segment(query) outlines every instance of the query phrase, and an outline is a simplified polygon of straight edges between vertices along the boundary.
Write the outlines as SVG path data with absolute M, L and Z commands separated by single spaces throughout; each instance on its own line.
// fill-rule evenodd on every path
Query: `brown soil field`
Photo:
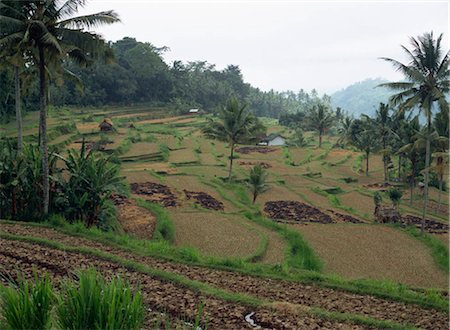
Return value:
M 159 183 L 159 180 L 151 175 L 148 171 L 144 170 L 138 171 L 123 171 L 122 169 L 122 175 L 125 176 L 127 182 L 130 183 L 141 183 L 151 181 L 158 181 Z
M 305 225 L 290 225 L 302 234 L 317 253 L 325 262 L 325 272 L 330 273 L 335 273 L 350 279 L 368 278 L 394 281 L 417 287 L 431 287 L 448 288 L 448 276 L 441 271 L 434 262 L 430 252 L 423 244 L 399 230 L 379 225 L 368 225 L 334 224 L 328 225 L 309 224 Z
M 121 164 L 121 168 L 123 173 L 139 171 L 152 170 L 156 172 L 162 172 L 170 174 L 174 174 L 179 173 L 177 169 L 172 167 L 167 163 L 137 163 L 129 162 L 122 165 Z
M 175 117 L 168 117 L 166 118 L 150 119 L 137 122 L 141 125 L 142 124 L 161 124 L 173 122 L 187 118 L 184 116 L 179 116 Z
M 225 207 L 225 211 L 236 211 L 236 208 L 232 204 L 228 202 L 223 200 L 218 192 L 213 188 L 200 182 L 198 178 L 194 176 L 182 175 L 178 175 L 174 176 L 166 176 L 165 181 L 169 186 L 173 187 L 180 192 L 184 190 L 194 191 L 201 192 L 205 192 L 223 203 Z M 184 199 L 186 199 L 184 195 Z
M 156 226 L 156 217 L 147 210 L 136 205 L 136 203 L 132 200 L 128 200 L 128 199 L 118 204 L 116 202 L 118 214 L 117 218 L 123 229 L 126 233 L 141 239 L 151 240 Z
M 255 231 L 247 228 L 241 224 L 240 221 L 222 215 L 216 212 L 195 212 L 191 209 L 187 208 L 168 209 L 175 226 L 175 245 L 180 246 L 191 246 L 199 249 L 202 254 L 218 257 L 247 257 L 255 253 L 258 246 L 259 237 Z
M 78 122 L 76 125 L 77 129 L 80 133 L 83 133 L 98 132 L 96 131 L 100 132 L 99 125 L 100 123 L 95 122 L 91 122 L 83 123 Z
M 342 205 L 346 206 L 351 207 L 355 210 L 360 214 L 366 214 L 372 217 L 374 210 L 374 205 L 373 198 L 363 195 L 355 191 L 339 195 Z
M 265 203 L 275 200 L 297 200 L 301 201 L 301 198 L 296 194 L 292 192 L 285 187 L 281 185 L 278 185 L 272 184 L 267 191 L 263 193 L 259 196 L 258 197 L 255 204 L 259 205 L 261 211 L 263 210 Z
M 154 143 L 143 142 L 139 142 L 137 143 L 133 143 L 130 148 L 128 152 L 127 152 L 122 156 L 126 157 L 144 155 L 160 152 L 159 151 L 158 145 Z
M 446 314 L 430 309 L 424 309 L 412 304 L 407 305 L 370 296 L 359 295 L 338 290 L 320 287 L 315 284 L 306 284 L 250 276 L 238 273 L 180 264 L 148 257 L 137 256 L 129 252 L 103 245 L 97 242 L 70 236 L 60 233 L 52 229 L 31 227 L 23 225 L 0 224 L 0 230 L 18 235 L 40 237 L 49 239 L 73 246 L 84 246 L 98 249 L 112 253 L 126 259 L 140 262 L 149 266 L 185 276 L 191 279 L 203 281 L 211 285 L 235 292 L 248 294 L 273 301 L 285 302 L 312 307 L 319 307 L 330 311 L 339 312 L 347 311 L 380 319 L 412 324 L 418 327 L 426 329 L 448 329 L 448 319 Z M 44 267 L 49 271 L 64 275 L 68 266 L 75 267 L 81 263 L 86 262 L 86 257 L 81 255 L 74 259 L 74 264 L 70 263 L 72 253 L 65 254 L 68 258 L 66 263 L 61 263 L 59 258 L 55 258 L 52 250 L 35 245 L 1 240 L 0 257 L 4 266 L 11 270 L 17 269 L 28 270 L 27 276 L 32 277 L 31 263 L 38 266 L 39 271 Z M 158 299 L 167 294 L 167 290 L 157 290 L 152 293 L 153 299 Z M 38 252 L 39 259 L 34 261 L 27 257 L 29 251 Z M 326 325 L 326 328 L 335 329 L 336 325 Z M 227 317 L 230 312 L 226 311 L 221 317 Z M 175 311 L 172 303 L 169 313 Z M 308 329 L 308 327 L 301 326 L 293 328 Z M 165 308 L 164 300 L 159 306 Z M 110 271 L 115 271 L 115 267 L 110 267 Z M 319 326 L 314 329 L 324 328 Z M 227 328 L 222 325 L 221 329 Z
M 119 275 L 126 280 L 134 287 L 140 289 L 143 294 L 143 299 L 147 311 L 158 310 L 180 319 L 187 318 L 193 319 L 197 313 L 197 308 L 202 300 L 205 306 L 201 322 L 208 323 L 208 328 L 215 329 L 235 329 L 250 328 L 244 318 L 249 312 L 249 308 L 243 305 L 229 303 L 212 297 L 200 295 L 196 292 L 142 273 L 130 270 L 115 264 L 77 253 L 70 253 L 27 243 L 11 241 L 1 241 L 0 263 L 4 265 L 4 271 L 14 277 L 17 267 L 26 272 L 28 278 L 32 278 L 33 269 L 37 268 L 38 274 L 45 270 L 50 273 L 51 280 L 59 284 L 63 278 L 71 277 L 75 270 L 90 267 L 94 267 L 101 272 L 104 277 L 111 278 Z M 294 328 L 299 326 L 306 329 L 316 329 L 322 325 L 338 329 L 363 329 L 361 327 L 343 323 L 322 320 L 314 317 L 304 316 L 298 321 L 294 313 L 284 315 L 265 308 L 256 308 L 254 319 L 262 324 L 266 324 L 263 329 L 280 328 Z M 145 327 L 150 329 L 152 320 L 148 318 L 155 313 L 146 313 Z
M 176 163 L 193 162 L 197 161 L 197 159 L 196 154 L 191 150 L 193 149 L 181 149 L 179 150 L 171 151 L 169 157 L 169 162 L 172 163 Z

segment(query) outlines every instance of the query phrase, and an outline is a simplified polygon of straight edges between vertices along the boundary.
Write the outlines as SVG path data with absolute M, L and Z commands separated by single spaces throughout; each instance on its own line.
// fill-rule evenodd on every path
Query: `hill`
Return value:
M 375 87 L 380 84 L 388 82 L 387 80 L 380 78 L 373 79 L 371 78 L 360 82 L 355 83 L 341 90 L 336 92 L 331 95 L 332 104 L 333 108 L 340 107 L 357 118 L 362 114 L 373 115 L 380 102 L 386 103 L 391 93 L 387 88 Z

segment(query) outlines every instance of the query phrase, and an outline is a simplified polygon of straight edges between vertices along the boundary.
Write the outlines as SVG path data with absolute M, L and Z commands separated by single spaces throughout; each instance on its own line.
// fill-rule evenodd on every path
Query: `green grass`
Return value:
M 162 161 L 167 162 L 169 158 L 170 152 L 169 148 L 168 147 L 165 143 L 160 143 L 159 146 L 159 151 L 162 157 Z
M 230 292 L 195 280 L 191 280 L 183 276 L 150 267 L 143 264 L 92 248 L 69 246 L 61 243 L 39 238 L 19 236 L 4 233 L 0 233 L 0 237 L 4 239 L 27 242 L 38 244 L 70 253 L 79 253 L 108 261 L 122 266 L 130 270 L 145 274 L 159 279 L 177 284 L 204 295 L 214 297 L 218 299 L 251 307 L 270 307 L 270 302 L 265 300 L 243 294 Z M 318 308 L 309 308 L 307 313 L 311 315 L 331 320 L 345 321 L 353 323 L 375 327 L 382 329 L 409 329 L 412 327 L 399 324 L 391 321 L 377 320 L 370 317 L 348 313 L 334 313 Z
M 203 259 L 184 249 L 178 249 L 171 246 L 165 241 L 143 241 L 124 235 L 101 231 L 95 228 L 86 228 L 82 225 L 39 223 L 27 222 L 27 226 L 53 228 L 65 234 L 77 237 L 81 237 L 130 252 L 138 255 L 156 257 L 171 261 L 192 265 L 237 272 L 253 276 L 299 282 L 307 284 L 314 284 L 319 286 L 342 290 L 359 294 L 366 294 L 390 300 L 416 304 L 426 308 L 433 308 L 447 312 L 449 307 L 448 299 L 440 295 L 436 294 L 436 290 L 423 289 L 419 291 L 394 282 L 374 280 L 347 280 L 338 276 L 325 275 L 317 272 L 292 269 L 287 269 L 279 265 L 274 266 L 239 262 L 220 259 L 208 258 Z M 19 237 L 0 232 L 0 238 L 10 238 Z M 268 220 L 264 222 L 269 226 L 278 224 Z M 18 224 L 18 222 L 1 220 L 5 223 Z M 37 238 L 28 238 L 32 240 L 41 241 Z M 20 239 L 27 240 L 27 236 Z
M 109 283 L 94 270 L 91 269 L 78 273 L 78 284 L 68 279 L 62 284 L 61 297 L 57 309 L 58 323 L 62 329 L 105 329 L 109 330 L 122 329 L 130 329 L 137 330 L 142 328 L 144 317 L 144 308 L 142 296 L 140 292 L 133 293 L 129 284 L 125 282 L 119 277 L 113 278 Z
M 138 206 L 148 209 L 155 216 L 157 220 L 155 231 L 153 235 L 153 240 L 163 240 L 169 243 L 173 243 L 175 236 L 175 227 L 171 219 L 168 212 L 161 206 L 155 203 L 150 202 L 142 199 L 136 199 Z
M 35 273 L 34 283 L 25 279 L 19 274 L 17 282 L 11 280 L 8 287 L 0 286 L 0 295 L 1 299 L 0 308 L 0 322 L 3 318 L 3 322 L 0 326 L 3 329 L 34 329 L 38 330 L 51 328 L 51 314 L 52 308 L 55 302 L 55 296 L 52 284 L 48 276 L 43 277 L 39 277 Z

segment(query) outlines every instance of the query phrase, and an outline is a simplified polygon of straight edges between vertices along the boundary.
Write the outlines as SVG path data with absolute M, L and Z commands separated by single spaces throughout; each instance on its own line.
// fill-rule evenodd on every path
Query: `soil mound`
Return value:
M 235 148 L 235 151 L 242 154 L 248 154 L 254 152 L 263 153 L 267 153 L 276 151 L 277 149 L 270 148 L 266 147 L 238 147 L 240 148 Z
M 156 226 L 156 219 L 153 214 L 144 208 L 137 206 L 135 201 L 124 196 L 113 194 L 110 198 L 117 207 L 117 214 L 118 220 L 125 232 L 138 238 L 143 239 L 151 239 Z
M 433 220 L 429 219 L 425 219 L 425 223 L 424 228 L 426 232 L 440 234 L 444 233 L 448 233 L 449 227 L 449 225 Z M 401 217 L 401 224 L 404 226 L 414 226 L 420 230 L 421 226 L 422 218 L 416 216 L 410 215 L 405 215 Z
M 169 187 L 161 184 L 150 182 L 143 183 L 133 183 L 130 185 L 133 193 L 140 195 L 144 195 L 146 200 L 157 203 L 165 207 L 173 207 L 178 205 L 176 197 L 172 192 Z
M 217 210 L 224 210 L 224 204 L 220 201 L 216 200 L 215 198 L 208 194 L 204 192 L 198 192 L 183 190 L 188 200 L 193 199 L 196 201 L 194 203 L 208 209 Z
M 307 222 L 322 223 L 326 224 L 333 223 L 332 218 L 328 215 L 320 211 L 319 209 L 297 201 L 270 201 L 265 204 L 264 211 L 270 218 L 277 220 L 286 220 L 289 222 Z

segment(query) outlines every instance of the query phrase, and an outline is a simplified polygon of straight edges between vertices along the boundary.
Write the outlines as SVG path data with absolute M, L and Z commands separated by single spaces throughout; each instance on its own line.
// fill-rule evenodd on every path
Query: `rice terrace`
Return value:
M 126 21 L 128 11 L 104 11 L 87 16 L 85 0 L 0 1 L 0 329 L 449 329 L 449 177 L 448 173 L 450 58 L 442 33 L 424 32 L 403 45 L 404 39 L 377 51 L 377 60 L 399 75 L 397 80 L 366 80 L 329 95 L 315 90 L 306 93 L 300 80 L 297 91 L 264 91 L 246 82 L 243 68 L 231 64 L 220 70 L 206 61 L 188 62 L 165 59 L 166 48 L 125 36 L 111 43 L 93 31 L 101 26 Z M 398 61 L 389 57 L 389 49 L 404 51 Z M 129 4 L 137 12 L 140 6 L 159 6 L 146 2 Z

